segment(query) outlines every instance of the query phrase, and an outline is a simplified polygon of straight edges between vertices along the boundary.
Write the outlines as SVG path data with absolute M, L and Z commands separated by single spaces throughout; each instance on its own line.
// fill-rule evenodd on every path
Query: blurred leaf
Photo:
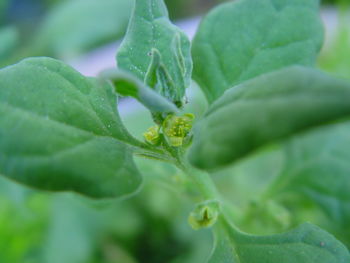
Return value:
M 19 36 L 18 32 L 16 28 L 11 26 L 7 26 L 9 27 L 0 28 L 0 61 L 6 59 L 12 55 L 16 49 L 19 43 Z
M 230 89 L 210 107 L 205 116 L 195 127 L 193 144 L 190 150 L 189 157 L 191 162 L 198 167 L 207 170 L 214 170 L 230 164 L 265 145 L 311 128 L 340 119 L 349 115 L 350 111 L 350 83 L 326 75 L 319 71 L 299 66 L 295 66 L 263 75 Z
M 270 191 L 270 195 L 285 195 L 292 191 L 303 194 L 319 205 L 327 214 L 331 219 L 332 222 L 344 236 L 348 238 L 347 242 L 350 244 L 350 163 L 350 151 L 349 147 L 350 143 L 350 122 L 346 122 L 315 130 L 306 134 L 292 139 L 286 143 L 285 148 L 286 162 L 283 170 Z
M 38 53 L 46 55 L 50 54 L 61 57 L 69 57 L 83 53 L 96 47 L 102 44 L 116 40 L 122 37 L 126 30 L 133 3 L 133 0 L 75 0 L 73 1 L 66 1 L 56 6 L 54 6 L 52 10 L 47 16 L 34 40 L 33 47 Z
M 102 227 L 102 218 L 99 213 L 85 206 L 76 200 L 73 196 L 63 195 L 56 197 L 53 202 L 49 228 L 47 235 L 47 239 L 44 247 L 43 256 L 43 262 L 48 263 L 86 263 L 92 258 L 96 246 L 99 240 L 100 231 Z
M 0 251 L 0 262 L 23 263 L 32 263 L 39 262 L 41 250 L 40 250 L 45 238 L 45 234 L 47 221 L 47 206 L 48 202 L 40 196 L 30 196 L 21 203 L 16 203 L 1 195 L 0 198 Z
M 131 194 L 140 187 L 141 179 L 132 158 L 132 151 L 128 143 L 133 144 L 137 143 L 126 131 L 122 124 L 116 109 L 116 96 L 112 87 L 108 83 L 84 77 L 71 68 L 60 62 L 49 58 L 24 59 L 21 63 L 0 70 L 0 173 L 19 182 L 42 190 L 61 191 L 72 191 L 92 197 L 99 198 L 112 198 Z
M 3 25 L 5 21 L 6 11 L 8 7 L 9 1 L 11 0 L 1 0 L 0 3 L 0 27 L 3 26 Z M 1 36 L 0 38 L 1 40 Z
M 215 181 L 215 183 L 227 200 L 238 205 L 244 209 L 250 206 L 252 202 L 256 203 L 264 192 L 266 188 L 270 186 L 270 184 L 280 173 L 284 163 L 283 153 L 280 148 L 275 145 L 263 151 L 255 153 L 247 158 L 243 159 L 232 166 L 220 170 L 212 174 L 212 177 Z M 267 230 L 264 227 L 262 231 Z M 268 233 L 264 232 L 262 233 L 266 234 Z
M 150 87 L 177 105 L 181 106 L 185 91 L 190 85 L 191 80 L 192 64 L 190 52 L 190 43 L 186 35 L 170 22 L 167 10 L 163 0 L 136 0 L 135 8 L 129 26 L 127 33 L 118 52 L 117 57 L 118 67 L 132 73 Z
M 313 65 L 322 43 L 323 35 L 323 29 L 318 12 L 318 0 L 291 0 L 287 1 L 273 0 L 248 0 L 243 1 L 231 1 L 214 8 L 203 20 L 194 39 L 192 51 L 194 66 L 194 78 L 206 94 L 208 101 L 212 102 L 222 95 L 224 91 L 244 81 L 265 73 L 295 64 L 304 65 Z
M 208 263 L 297 263 L 347 263 L 350 259 L 350 254 L 346 248 L 330 234 L 311 224 L 304 224 L 286 233 L 267 236 L 255 236 L 236 232 L 227 223 L 222 223 L 216 226 L 216 238 L 215 247 Z
M 350 77 L 350 48 L 349 50 L 350 43 L 350 39 L 349 16 L 346 12 L 346 14 L 338 14 L 338 16 L 341 16 L 339 23 L 340 25 L 337 30 L 336 35 L 328 48 L 327 46 L 325 50 L 319 58 L 319 63 L 318 63 L 321 68 L 338 76 L 349 79 Z

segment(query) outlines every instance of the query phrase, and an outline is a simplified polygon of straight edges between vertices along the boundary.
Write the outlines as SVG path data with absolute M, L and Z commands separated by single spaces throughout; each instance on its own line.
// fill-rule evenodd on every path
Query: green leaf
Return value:
M 215 246 L 211 257 L 208 263 L 302 263 L 347 263 L 350 259 L 349 253 L 345 246 L 343 245 L 330 234 L 311 224 L 306 223 L 286 233 L 267 236 L 257 236 L 240 233 L 235 232 L 232 227 L 224 223 L 222 223 L 216 226 L 216 237 Z
M 350 114 L 350 83 L 329 76 L 319 71 L 298 66 L 294 66 L 275 72 L 266 74 L 244 83 L 229 90 L 209 108 L 203 120 L 199 122 L 194 132 L 194 139 L 189 157 L 192 163 L 202 169 L 212 170 L 232 163 L 238 159 L 265 145 L 311 128 L 340 119 Z
M 194 39 L 192 51 L 194 66 L 194 78 L 202 88 L 210 103 L 222 95 L 224 91 L 244 81 L 265 73 L 273 71 L 291 65 L 313 65 L 322 44 L 323 34 L 323 29 L 318 13 L 318 0 L 238 0 L 223 4 L 214 9 L 204 18 Z
M 106 80 L 111 80 L 115 86 L 116 91 L 123 96 L 130 96 L 136 99 L 146 107 L 153 112 L 158 113 L 173 113 L 178 112 L 177 107 L 172 103 L 145 85 L 138 79 L 129 73 L 121 70 L 115 69 L 109 69 L 104 71 L 99 75 Z
M 26 59 L 16 65 L 7 67 L 0 71 L 0 173 L 9 178 L 29 186 L 44 190 L 57 191 L 73 191 L 93 198 L 112 198 L 130 194 L 137 190 L 141 182 L 140 175 L 135 166 L 132 157 L 132 148 L 129 144 L 135 145 L 139 143 L 129 135 L 123 126 L 116 110 L 116 103 L 117 99 L 112 86 L 105 82 L 90 78 L 86 78 L 71 68 L 58 61 L 47 58 Z
M 181 106 L 185 93 L 185 89 L 190 86 L 192 69 L 192 64 L 190 52 L 190 43 L 186 35 L 170 22 L 167 10 L 163 0 L 136 0 L 134 12 L 129 24 L 129 28 L 117 55 L 118 67 L 132 73 L 150 87 L 177 105 Z
M 350 217 L 350 162 L 350 151 L 349 147 L 350 143 L 350 121 L 321 128 L 289 140 L 284 147 L 286 158 L 285 164 L 280 176 L 275 183 L 272 189 L 271 195 L 286 194 L 291 192 L 298 192 L 310 198 L 322 208 L 330 217 L 333 223 L 350 235 L 349 227 Z
M 38 34 L 34 40 L 33 47 L 38 54 L 50 54 L 61 57 L 70 57 L 73 55 L 78 55 L 94 48 L 99 45 L 113 41 L 122 37 L 126 30 L 130 14 L 132 9 L 133 1 L 127 0 L 76 0 L 74 1 L 65 1 L 56 7 L 48 14 L 41 27 Z

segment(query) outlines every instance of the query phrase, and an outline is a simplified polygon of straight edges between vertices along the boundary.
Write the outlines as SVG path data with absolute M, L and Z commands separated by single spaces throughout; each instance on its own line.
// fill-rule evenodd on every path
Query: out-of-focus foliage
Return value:
M 100 45 L 120 38 L 123 36 L 127 26 L 131 10 L 133 5 L 133 1 L 127 0 L 78 0 L 74 1 L 67 1 L 57 5 L 47 15 L 40 27 L 39 32 L 34 41 L 33 48 L 38 52 L 61 57 L 70 57 L 90 50 Z
M 6 0 L 1 0 L 0 3 L 0 27 L 1 27 L 5 20 L 6 11 L 8 6 L 8 2 L 10 1 Z
M 12 55 L 15 51 L 19 43 L 19 36 L 18 32 L 16 28 L 12 26 L 8 26 L 6 27 L 0 28 L 0 61 L 6 59 Z
M 53 5 L 42 18 L 36 18 L 39 22 L 29 27 L 18 21 L 17 26 L 21 35 L 22 43 L 17 52 L 6 60 L 0 61 L 0 66 L 11 64 L 25 57 L 32 56 L 49 56 L 59 58 L 71 58 L 86 52 L 101 45 L 121 38 L 124 34 L 126 30 L 131 10 L 133 5 L 133 1 L 127 0 L 81 0 L 73 1 L 67 0 Z M 9 9 L 15 11 L 15 5 Z M 26 33 L 29 30 L 31 34 Z M 11 13 L 7 16 L 11 17 Z
M 0 60 L 0 67 L 14 63 L 25 57 L 32 56 L 50 56 L 58 58 L 71 58 L 112 41 L 120 39 L 123 35 L 126 29 L 133 2 L 133 0 L 32 0 L 0 0 L 0 28 L 6 25 L 15 26 L 21 40 L 20 45 L 16 47 L 15 54 L 9 54 L 7 58 L 2 57 Z M 170 19 L 174 19 L 197 15 L 205 12 L 218 3 L 226 1 L 224 0 L 176 0 L 165 0 L 169 10 Z
M 333 73 L 339 77 L 350 78 L 350 9 L 346 9 L 340 13 L 339 24 L 336 30 L 335 34 L 335 38 L 331 40 L 330 45 L 325 47 L 325 49 L 321 55 L 319 59 L 319 66 L 325 70 L 329 72 Z
M 331 4 L 335 5 L 336 4 L 341 4 L 346 3 L 349 1 L 347 0 L 322 0 L 320 1 L 324 4 Z
M 0 262 L 27 263 L 35 263 L 42 250 L 42 245 L 45 241 L 45 233 L 44 228 L 46 228 L 48 224 L 48 204 L 49 198 L 43 198 L 43 194 L 34 194 L 18 185 L 1 178 L 0 181 L 0 234 Z
M 9 25 L 15 26 L 21 40 L 21 45 L 16 48 L 16 52 L 0 59 L 0 67 L 14 63 L 25 57 L 32 56 L 48 56 L 59 58 L 68 59 L 89 51 L 107 43 L 121 39 L 125 32 L 127 27 L 129 18 L 134 0 L 65 0 L 61 1 L 53 0 L 42 0 L 38 1 L 28 0 L 16 0 L 12 1 L 0 0 L 0 26 Z M 198 0 L 187 1 L 181 0 L 178 1 L 168 0 L 169 7 L 169 11 L 171 18 L 178 18 L 196 14 L 207 9 L 216 2 L 203 4 Z
M 176 192 L 169 186 L 176 180 L 181 180 L 181 173 L 170 166 L 146 161 L 139 159 L 138 164 L 147 177 L 143 190 L 134 198 L 118 203 L 96 203 L 68 194 L 41 194 L 27 190 L 17 185 L 1 179 L 0 184 L 4 190 L 0 193 L 0 232 L 0 247 L 1 251 L 0 262 L 23 263 L 128 263 L 161 263 L 165 262 L 178 263 L 204 263 L 211 250 L 211 236 L 208 231 L 193 232 L 186 222 L 188 212 L 192 210 L 191 202 L 185 198 L 180 192 Z

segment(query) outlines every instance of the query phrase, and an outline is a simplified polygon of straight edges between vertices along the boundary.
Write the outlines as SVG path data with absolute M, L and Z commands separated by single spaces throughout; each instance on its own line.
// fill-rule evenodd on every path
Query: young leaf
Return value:
M 318 13 L 318 0 L 291 0 L 287 1 L 273 0 L 238 0 L 223 4 L 214 9 L 204 18 L 194 39 L 192 51 L 194 66 L 194 78 L 202 88 L 210 103 L 222 95 L 224 91 L 244 81 L 262 74 L 295 64 L 302 65 L 313 65 L 322 43 L 323 35 L 322 25 Z
M 148 87 L 144 84 L 138 79 L 129 73 L 116 69 L 110 69 L 102 72 L 100 75 L 103 79 L 111 80 L 115 86 L 116 91 L 123 96 L 130 96 L 136 99 L 146 107 L 153 112 L 158 113 L 174 113 L 179 111 L 176 106 L 165 98 L 160 95 L 153 90 Z
M 292 192 L 297 192 L 305 195 L 318 203 L 330 217 L 335 224 L 350 235 L 350 231 L 347 231 L 348 225 L 350 221 L 350 165 L 350 152 L 349 148 L 350 142 L 350 121 L 321 128 L 301 136 L 292 139 L 287 142 L 284 148 L 286 157 L 286 162 L 283 170 L 272 189 L 274 195 Z
M 212 170 L 229 164 L 262 146 L 314 127 L 342 118 L 350 115 L 350 83 L 326 75 L 319 71 L 298 66 L 294 66 L 275 72 L 266 74 L 244 83 L 229 90 L 209 108 L 203 120 L 200 121 L 195 129 L 193 146 L 190 150 L 190 159 L 193 164 L 202 169 Z
M 190 43 L 186 35 L 170 22 L 166 8 L 163 0 L 136 0 L 134 12 L 130 21 L 128 30 L 125 38 L 118 52 L 117 57 L 118 67 L 132 73 L 149 86 L 178 106 L 182 106 L 182 101 L 185 94 L 185 89 L 190 86 L 192 68 L 192 64 L 190 52 Z
M 211 257 L 208 263 L 302 263 L 347 263 L 350 259 L 350 255 L 346 247 L 343 245 L 330 234 L 311 224 L 306 223 L 286 233 L 267 236 L 257 236 L 240 233 L 236 233 L 228 224 L 222 223 L 216 226 L 216 243 Z
M 0 72 L 0 174 L 16 181 L 42 190 L 59 191 L 73 191 L 93 198 L 113 198 L 133 193 L 140 185 L 141 179 L 132 159 L 132 149 L 127 143 L 136 145 L 137 141 L 130 136 L 123 126 L 116 110 L 116 96 L 111 85 L 105 82 L 86 78 L 74 70 L 60 62 L 49 58 L 36 58 L 25 60 L 16 65 L 4 68 Z

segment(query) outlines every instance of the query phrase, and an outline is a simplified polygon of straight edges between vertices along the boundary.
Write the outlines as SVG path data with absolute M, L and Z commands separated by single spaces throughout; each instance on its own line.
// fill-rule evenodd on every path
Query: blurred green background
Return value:
M 193 200 L 197 198 L 195 189 L 191 189 L 182 173 L 168 164 L 155 164 L 154 161 L 135 159 L 145 176 L 144 185 L 140 193 L 129 199 L 116 202 L 95 202 L 70 193 L 54 194 L 41 192 L 26 188 L 0 177 L 0 263 L 163 263 L 203 263 L 210 253 L 212 242 L 211 234 L 207 230 L 193 231 L 187 223 L 187 217 L 193 206 Z M 125 32 L 133 2 L 129 0 L 0 0 L 0 67 L 14 63 L 20 59 L 29 56 L 49 56 L 66 60 L 86 53 L 104 45 L 121 39 Z M 234 167 L 213 175 L 218 186 L 228 200 L 238 208 L 232 211 L 240 227 L 247 232 L 262 234 L 281 232 L 305 221 L 310 221 L 332 232 L 350 248 L 350 230 L 344 231 L 333 224 L 331 219 L 307 198 L 291 196 L 276 203 L 257 204 L 256 200 L 262 195 L 267 185 L 278 173 L 282 166 L 284 156 L 278 147 L 272 147 L 270 151 L 258 154 L 240 163 Z M 323 8 L 330 8 L 337 16 L 334 31 L 330 34 L 319 60 L 319 67 L 340 77 L 350 78 L 350 29 L 348 1 L 329 1 L 323 1 Z M 171 19 L 184 19 L 203 14 L 211 7 L 223 1 L 197 0 L 167 0 Z M 151 125 L 151 118 L 143 108 L 123 101 L 120 106 L 126 126 L 138 137 Z M 192 100 L 185 110 L 200 116 L 206 107 L 205 100 L 197 87 L 191 91 Z M 173 184 L 178 186 L 175 190 Z

